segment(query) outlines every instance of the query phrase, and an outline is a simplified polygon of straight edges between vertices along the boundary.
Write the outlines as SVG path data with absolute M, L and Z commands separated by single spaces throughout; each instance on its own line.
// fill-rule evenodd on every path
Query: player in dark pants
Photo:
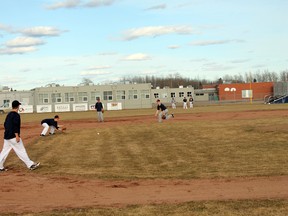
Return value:
M 156 117 L 158 114 L 158 122 L 161 123 L 162 121 L 162 119 L 167 119 L 167 120 L 171 118 L 172 116 L 174 119 L 174 114 L 172 113 L 173 114 L 168 114 L 168 110 L 166 106 L 163 104 L 161 102 L 158 98 L 157 101 L 157 110 L 155 114 Z
M 21 138 L 20 137 L 21 120 L 20 116 L 18 112 L 19 110 L 19 106 L 22 104 L 18 101 L 16 100 L 12 102 L 12 111 L 7 114 L 4 124 L 5 131 L 4 134 L 4 143 L 3 148 L 0 154 L 0 172 L 6 171 L 7 170 L 4 166 L 5 161 L 9 154 L 12 149 L 13 149 L 16 154 L 26 165 L 30 170 L 34 170 L 40 165 L 39 161 L 38 163 L 34 163 L 29 157 L 27 153 Z

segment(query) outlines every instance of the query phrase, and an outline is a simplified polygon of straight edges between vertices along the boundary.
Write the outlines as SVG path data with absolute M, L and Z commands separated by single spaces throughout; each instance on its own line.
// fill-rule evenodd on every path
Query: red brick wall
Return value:
M 273 93 L 273 82 L 264 82 L 262 83 L 246 83 L 226 84 L 221 84 L 218 86 L 219 100 L 249 100 L 249 98 L 243 98 L 242 95 L 242 91 L 245 90 L 252 90 L 253 97 L 251 98 L 254 100 L 264 100 L 265 95 L 272 95 Z

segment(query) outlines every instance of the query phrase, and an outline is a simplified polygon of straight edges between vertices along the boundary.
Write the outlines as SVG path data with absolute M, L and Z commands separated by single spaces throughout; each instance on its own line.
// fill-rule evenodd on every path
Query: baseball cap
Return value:
M 16 108 L 20 105 L 22 104 L 17 100 L 14 100 L 12 103 L 12 108 Z

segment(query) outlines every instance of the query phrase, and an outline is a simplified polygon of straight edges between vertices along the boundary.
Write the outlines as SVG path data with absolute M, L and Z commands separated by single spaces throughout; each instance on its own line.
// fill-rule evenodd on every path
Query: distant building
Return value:
M 223 84 L 219 84 L 218 87 L 219 100 L 222 101 L 244 101 L 253 99 L 254 100 L 264 100 L 265 96 L 269 95 L 273 95 L 273 89 L 274 83 L 272 82 L 266 82 L 258 83 L 254 82 L 252 83 L 239 83 Z
M 264 100 L 265 97 L 277 94 L 288 95 L 288 82 L 282 82 L 276 83 L 268 82 L 258 83 L 255 82 L 251 83 L 238 83 L 207 85 L 203 85 L 201 89 L 194 89 L 193 86 L 180 86 L 177 88 L 171 88 L 167 86 L 163 88 L 157 87 L 153 89 L 150 83 L 139 84 L 135 83 L 126 83 L 106 85 L 92 85 L 70 86 L 62 86 L 55 84 L 51 84 L 44 87 L 35 88 L 29 91 L 0 91 L 0 106 L 4 104 L 9 104 L 16 99 L 29 106 L 22 110 L 29 110 L 29 112 L 57 112 L 80 111 L 93 110 L 97 98 L 100 98 L 105 108 L 109 110 L 126 109 L 138 109 L 155 107 L 157 98 L 170 107 L 172 96 L 177 103 L 181 103 L 184 97 L 188 98 L 192 95 L 195 103 L 226 101 L 235 101 Z
M 165 87 L 161 89 L 161 88 L 152 89 L 151 92 L 151 96 L 153 99 L 152 103 L 153 102 L 154 104 L 156 100 L 159 99 L 164 103 L 171 103 L 171 99 L 173 98 L 177 101 L 175 102 L 180 102 L 182 103 L 183 98 L 186 97 L 186 98 L 191 96 L 194 97 L 195 97 L 194 90 L 195 89 L 191 86 L 184 88 L 184 86 L 179 86 L 179 88 L 173 88 Z
M 152 90 L 150 82 L 144 84 L 126 84 L 104 85 L 63 86 L 55 85 L 49 85 L 42 87 L 35 88 L 29 91 L 0 92 L 0 104 L 8 103 L 16 99 L 29 105 L 29 110 L 33 112 L 57 112 L 80 111 L 93 110 L 97 98 L 100 98 L 105 108 L 109 110 L 128 109 L 134 109 L 151 108 L 156 104 L 156 99 L 160 99 L 165 103 L 170 103 L 172 96 L 179 102 L 182 102 L 183 98 L 192 96 L 195 97 L 193 86 L 186 87 L 182 86 L 178 88 L 172 88 L 166 87 L 162 89 L 158 88 Z

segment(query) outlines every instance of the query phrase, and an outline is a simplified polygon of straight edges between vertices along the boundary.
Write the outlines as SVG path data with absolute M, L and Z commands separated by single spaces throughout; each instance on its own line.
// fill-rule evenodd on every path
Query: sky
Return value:
M 288 5 L 287 0 L 148 0 L 1 0 L 0 13 L 0 86 L 7 86 L 16 90 L 27 90 L 53 83 L 66 86 L 74 86 L 80 84 L 86 78 L 91 80 L 95 84 L 102 84 L 110 82 L 116 82 L 121 79 L 136 76 L 152 76 L 163 77 L 178 74 L 186 78 L 216 80 L 228 74 L 233 76 L 265 71 L 281 72 L 288 69 L 288 15 L 287 11 Z

